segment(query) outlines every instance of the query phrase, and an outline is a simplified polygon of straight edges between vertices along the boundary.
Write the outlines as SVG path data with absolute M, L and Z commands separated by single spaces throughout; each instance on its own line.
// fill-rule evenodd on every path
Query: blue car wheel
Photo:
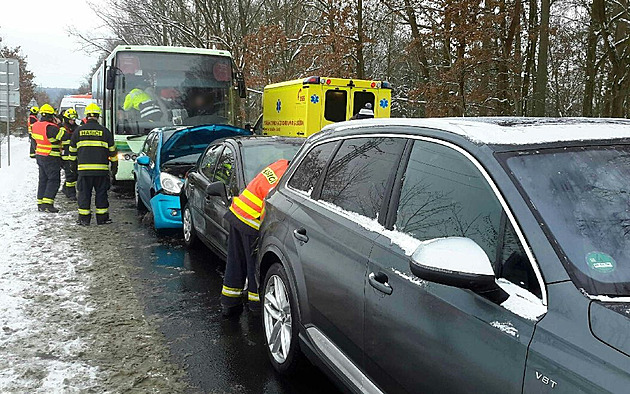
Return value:
M 136 207 L 138 212 L 142 213 L 146 213 L 148 210 L 144 203 L 142 201 L 139 195 L 138 185 L 136 181 L 134 184 L 134 194 Z

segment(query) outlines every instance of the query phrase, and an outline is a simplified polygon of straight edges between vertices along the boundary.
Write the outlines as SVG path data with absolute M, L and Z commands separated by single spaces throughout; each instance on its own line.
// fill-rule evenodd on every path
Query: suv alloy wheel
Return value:
M 294 371 L 301 356 L 298 343 L 298 325 L 297 312 L 294 299 L 290 289 L 287 275 L 284 268 L 279 262 L 272 265 L 266 275 L 262 293 L 264 294 L 262 316 L 263 329 L 267 345 L 266 349 L 270 360 L 274 368 L 281 373 L 288 374 Z

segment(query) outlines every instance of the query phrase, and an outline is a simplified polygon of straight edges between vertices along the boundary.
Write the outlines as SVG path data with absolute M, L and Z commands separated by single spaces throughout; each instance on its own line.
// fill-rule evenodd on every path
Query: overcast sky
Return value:
M 35 81 L 39 86 L 48 87 L 78 88 L 85 75 L 89 73 L 97 58 L 97 54 L 82 53 L 77 39 L 69 35 L 66 30 L 68 26 L 74 26 L 81 31 L 88 31 L 98 28 L 102 24 L 84 0 L 58 0 L 54 1 L 34 0 L 23 1 L 17 0 L 2 0 L 2 18 L 0 18 L 0 36 L 3 40 L 3 44 L 12 47 L 21 46 L 23 54 L 27 56 L 29 69 L 35 74 Z

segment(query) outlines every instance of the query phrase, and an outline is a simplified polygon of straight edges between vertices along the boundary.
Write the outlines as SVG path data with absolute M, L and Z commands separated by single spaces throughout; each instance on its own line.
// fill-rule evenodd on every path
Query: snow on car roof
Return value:
M 475 143 L 484 144 L 513 145 L 537 144 L 568 141 L 605 140 L 625 138 L 630 138 L 630 120 L 620 119 L 588 118 L 539 118 L 479 117 L 477 118 L 390 118 L 355 120 L 328 125 L 322 130 L 339 131 L 368 126 L 405 126 L 422 127 L 442 130 L 459 135 Z

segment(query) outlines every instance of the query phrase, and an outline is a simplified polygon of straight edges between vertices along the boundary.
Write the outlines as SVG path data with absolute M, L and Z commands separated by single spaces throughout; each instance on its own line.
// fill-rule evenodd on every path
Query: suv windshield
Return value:
M 243 164 L 244 170 L 245 182 L 248 183 L 261 171 L 266 167 L 278 160 L 283 159 L 291 161 L 301 146 L 303 141 L 296 139 L 297 140 L 272 141 L 260 144 L 244 145 L 242 149 Z
M 561 258 L 575 284 L 592 295 L 630 296 L 630 145 L 617 145 L 594 147 L 578 147 L 520 152 L 507 158 L 507 165 L 523 188 L 528 198 L 544 223 L 549 237 L 553 237 L 566 258 Z

